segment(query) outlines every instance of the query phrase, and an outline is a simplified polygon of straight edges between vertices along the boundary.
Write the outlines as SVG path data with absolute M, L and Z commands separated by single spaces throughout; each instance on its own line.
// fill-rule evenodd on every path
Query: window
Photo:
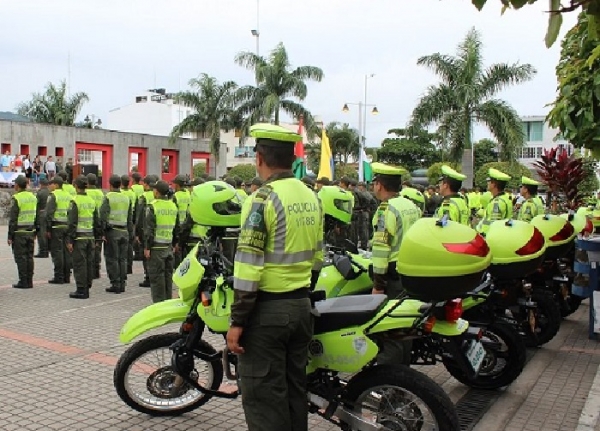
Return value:
M 79 150 L 77 155 L 77 159 L 78 163 L 93 163 L 93 158 L 92 151 L 90 150 Z
M 541 158 L 543 152 L 543 148 L 541 147 L 526 147 L 522 149 L 522 157 L 520 158 L 529 159 Z
M 238 158 L 255 158 L 254 147 L 246 146 L 244 147 L 236 147 L 235 150 L 235 157 Z
M 543 140 L 543 129 L 544 123 L 541 121 L 532 121 L 528 122 L 523 122 L 523 130 L 526 140 L 532 142 L 539 142 Z
M 543 154 L 543 147 L 536 147 L 536 158 L 541 158 Z

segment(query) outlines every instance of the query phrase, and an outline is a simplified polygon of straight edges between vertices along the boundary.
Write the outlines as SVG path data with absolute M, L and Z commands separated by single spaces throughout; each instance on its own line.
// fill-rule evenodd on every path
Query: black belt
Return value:
M 309 298 L 309 288 L 300 288 L 293 291 L 286 292 L 280 293 L 276 293 L 261 291 L 258 292 L 257 300 L 261 302 L 266 301 L 278 300 L 293 299 L 300 299 Z

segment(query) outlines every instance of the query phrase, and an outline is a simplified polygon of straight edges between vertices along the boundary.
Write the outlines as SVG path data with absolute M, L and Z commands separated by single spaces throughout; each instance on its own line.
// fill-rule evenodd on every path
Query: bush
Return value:
M 193 178 L 197 178 L 200 177 L 207 172 L 206 167 L 206 162 L 202 161 L 199 162 L 193 165 L 193 171 L 192 169 Z
M 336 180 L 338 180 L 345 176 L 349 177 L 351 179 L 358 180 L 358 168 L 349 165 L 345 165 L 339 164 L 335 166 L 334 176 Z
M 583 157 L 583 168 L 585 173 L 585 177 L 578 187 L 578 192 L 584 196 L 591 196 L 593 197 L 600 186 L 598 179 L 595 172 L 595 167 L 597 162 L 593 159 L 588 157 Z
M 463 171 L 461 165 L 453 162 L 438 162 L 430 166 L 427 171 L 427 175 L 428 181 L 430 185 L 434 185 L 438 183 L 441 176 L 442 176 L 441 169 L 443 165 L 447 165 L 459 172 Z
M 511 176 L 511 180 L 507 183 L 507 190 L 517 189 L 521 183 L 521 177 L 524 176 L 532 177 L 532 172 L 523 165 L 517 162 L 490 162 L 492 163 L 487 163 L 477 170 L 475 177 L 475 186 L 482 188 L 483 190 L 487 189 L 488 170 L 491 168 L 495 168 L 508 175 Z
M 256 175 L 256 168 L 254 164 L 241 164 L 231 168 L 227 173 L 227 177 L 240 177 L 244 181 L 251 181 Z

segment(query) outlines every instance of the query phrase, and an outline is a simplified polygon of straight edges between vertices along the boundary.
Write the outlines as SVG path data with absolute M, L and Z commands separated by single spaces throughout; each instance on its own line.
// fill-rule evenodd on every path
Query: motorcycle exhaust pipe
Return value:
M 365 431 L 381 431 L 386 429 L 383 425 L 367 421 L 343 407 L 338 405 L 332 416 L 336 417 L 341 421 L 349 425 L 350 428 L 354 430 Z M 327 400 L 319 396 L 309 392 L 308 397 L 309 402 L 315 405 L 320 409 L 327 410 L 330 404 Z

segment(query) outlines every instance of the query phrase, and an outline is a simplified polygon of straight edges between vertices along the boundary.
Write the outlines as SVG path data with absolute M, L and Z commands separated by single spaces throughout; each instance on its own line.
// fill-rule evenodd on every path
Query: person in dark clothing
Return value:
M 40 187 L 36 194 L 37 200 L 37 216 L 39 223 L 39 229 L 37 238 L 38 246 L 38 254 L 33 257 L 38 258 L 49 258 L 49 253 L 47 233 L 45 220 L 46 214 L 46 207 L 50 192 L 48 185 L 48 181 L 44 178 L 39 181 Z

